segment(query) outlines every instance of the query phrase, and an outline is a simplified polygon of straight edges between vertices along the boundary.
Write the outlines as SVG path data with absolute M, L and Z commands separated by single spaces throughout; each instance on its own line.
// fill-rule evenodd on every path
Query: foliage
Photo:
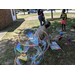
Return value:
M 15 9 L 19 12 L 20 12 L 20 9 Z

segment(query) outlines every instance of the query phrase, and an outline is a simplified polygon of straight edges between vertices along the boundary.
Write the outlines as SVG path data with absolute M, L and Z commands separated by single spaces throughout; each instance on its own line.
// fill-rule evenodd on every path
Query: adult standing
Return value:
M 38 18 L 41 26 L 42 26 L 46 23 L 45 20 L 44 14 L 43 11 L 45 10 L 41 9 L 38 9 Z M 43 25 L 42 23 L 43 21 Z

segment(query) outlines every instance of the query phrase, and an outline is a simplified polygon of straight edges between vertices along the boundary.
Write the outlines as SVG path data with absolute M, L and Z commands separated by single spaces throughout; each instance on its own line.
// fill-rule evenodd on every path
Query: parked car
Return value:
M 37 13 L 37 11 L 32 9 L 30 11 L 29 9 L 29 13 Z

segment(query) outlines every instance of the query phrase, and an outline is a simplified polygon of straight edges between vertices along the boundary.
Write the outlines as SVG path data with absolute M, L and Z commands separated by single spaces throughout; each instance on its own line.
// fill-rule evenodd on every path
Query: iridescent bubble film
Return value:
M 45 38 L 39 42 L 38 43 L 38 38 L 36 34 L 37 34 L 36 31 L 38 29 L 34 28 L 34 29 L 27 28 L 25 29 L 20 32 L 18 40 L 16 40 L 14 48 L 15 54 L 16 55 L 15 60 L 14 60 L 16 64 L 20 65 L 24 65 L 22 64 L 27 65 L 25 64 L 30 65 L 35 65 L 40 64 L 41 60 L 44 58 L 44 54 L 47 50 L 49 47 L 50 42 L 48 41 L 50 41 L 49 36 L 45 31 L 41 30 L 42 31 L 44 32 L 44 35 L 45 33 L 47 38 L 45 40 Z

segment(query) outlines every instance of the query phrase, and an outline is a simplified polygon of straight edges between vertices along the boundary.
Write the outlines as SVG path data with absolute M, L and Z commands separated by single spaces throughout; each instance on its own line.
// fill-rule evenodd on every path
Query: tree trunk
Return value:
M 68 14 L 68 10 L 67 8 L 67 12 Z
M 25 10 L 23 10 L 24 14 L 25 16 Z
M 24 16 L 25 14 L 25 9 L 24 11 Z
M 28 13 L 29 14 L 30 14 L 29 9 L 27 9 Z
M 23 9 L 24 14 L 25 16 L 25 9 Z
M 26 10 L 29 11 L 29 9 Z
M 53 10 L 51 8 L 51 19 L 53 22 Z

